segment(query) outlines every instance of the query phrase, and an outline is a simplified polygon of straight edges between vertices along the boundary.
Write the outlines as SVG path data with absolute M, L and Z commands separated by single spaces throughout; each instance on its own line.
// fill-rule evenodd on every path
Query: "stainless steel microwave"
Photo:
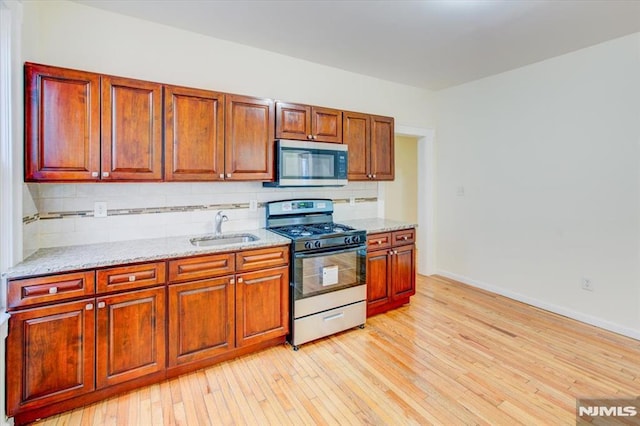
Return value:
M 278 187 L 331 186 L 343 186 L 347 184 L 348 161 L 348 146 L 342 144 L 288 140 L 277 140 L 275 156 L 275 182 L 264 182 L 263 186 Z

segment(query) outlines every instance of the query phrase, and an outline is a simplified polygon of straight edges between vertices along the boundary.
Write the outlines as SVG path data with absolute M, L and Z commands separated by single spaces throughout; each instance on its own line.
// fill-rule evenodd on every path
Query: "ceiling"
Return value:
M 435 0 L 427 1 L 341 0 L 252 0 L 75 0 L 79 3 L 175 27 L 353 72 L 417 87 L 434 90 L 445 88 L 516 68 L 632 33 L 640 31 L 640 1 L 632 0 Z

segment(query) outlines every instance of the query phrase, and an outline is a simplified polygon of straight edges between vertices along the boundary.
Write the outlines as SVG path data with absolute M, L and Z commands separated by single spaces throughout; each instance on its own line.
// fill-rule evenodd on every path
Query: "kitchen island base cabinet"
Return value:
M 367 259 L 367 316 L 379 314 L 406 304 L 410 302 L 410 297 L 415 294 L 415 283 L 416 279 L 415 266 L 415 228 L 406 230 L 368 235 L 367 242 L 368 248 Z

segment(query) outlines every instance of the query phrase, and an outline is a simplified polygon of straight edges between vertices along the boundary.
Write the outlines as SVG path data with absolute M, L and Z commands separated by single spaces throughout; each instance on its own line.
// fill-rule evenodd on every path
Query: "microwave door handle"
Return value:
M 333 255 L 341 254 L 354 251 L 358 251 L 367 248 L 363 245 L 348 248 L 340 250 L 334 250 L 330 249 L 324 250 L 320 252 L 315 252 L 310 254 L 306 254 L 296 253 L 294 258 L 300 258 L 300 259 L 317 257 L 324 256 L 328 254 Z

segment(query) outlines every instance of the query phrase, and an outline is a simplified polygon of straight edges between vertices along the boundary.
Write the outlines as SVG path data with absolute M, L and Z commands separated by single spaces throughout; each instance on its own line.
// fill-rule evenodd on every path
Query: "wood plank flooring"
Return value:
M 575 404 L 578 397 L 640 397 L 640 342 L 443 278 L 419 276 L 416 294 L 408 306 L 370 318 L 364 330 L 355 329 L 305 345 L 296 353 L 285 345 L 227 362 L 40 421 L 40 425 L 303 425 L 309 424 L 352 425 L 368 424 L 379 425 L 427 424 L 442 425 L 484 424 L 491 425 L 575 425 Z

